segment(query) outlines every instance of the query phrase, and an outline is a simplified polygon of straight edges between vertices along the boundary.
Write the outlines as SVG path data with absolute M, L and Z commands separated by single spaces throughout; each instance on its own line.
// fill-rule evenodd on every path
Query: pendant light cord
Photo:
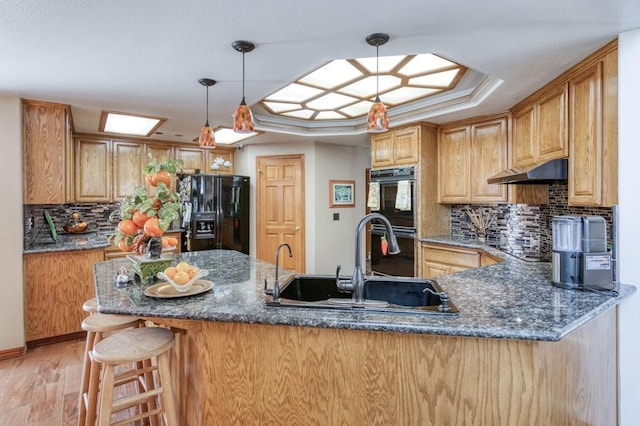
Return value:
M 208 94 L 209 86 L 207 86 L 206 93 L 206 122 L 208 126 L 208 106 L 209 100 Z
M 379 45 L 377 43 L 376 48 L 376 98 L 380 97 L 379 96 L 379 52 L 378 54 L 379 49 Z
M 245 97 L 245 53 L 243 50 L 242 55 L 242 98 L 244 101 Z

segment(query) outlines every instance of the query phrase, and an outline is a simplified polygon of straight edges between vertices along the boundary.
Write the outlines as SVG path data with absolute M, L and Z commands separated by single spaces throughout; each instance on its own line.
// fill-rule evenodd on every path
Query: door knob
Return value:
M 302 228 L 299 226 L 294 226 L 293 225 L 292 230 L 297 232 L 298 231 Z

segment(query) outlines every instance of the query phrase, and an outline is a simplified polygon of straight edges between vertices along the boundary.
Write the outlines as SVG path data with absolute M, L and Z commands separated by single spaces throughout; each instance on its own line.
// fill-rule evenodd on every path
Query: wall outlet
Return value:
M 29 229 L 29 230 L 33 228 L 35 224 L 35 220 L 34 217 L 29 217 L 27 221 L 27 229 Z
M 339 213 L 333 213 L 333 219 L 334 221 L 338 221 L 340 220 L 340 216 Z

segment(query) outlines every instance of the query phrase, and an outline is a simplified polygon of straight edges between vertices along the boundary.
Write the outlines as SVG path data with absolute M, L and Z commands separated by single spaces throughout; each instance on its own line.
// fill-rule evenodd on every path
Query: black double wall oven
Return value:
M 416 273 L 415 266 L 415 255 L 417 248 L 416 202 L 415 167 L 404 167 L 388 169 L 378 169 L 370 171 L 370 192 L 377 189 L 378 195 L 378 204 L 370 208 L 372 212 L 377 212 L 385 216 L 390 222 L 400 248 L 400 254 L 392 255 L 383 253 L 381 241 L 386 233 L 385 228 L 379 221 L 372 221 L 370 231 L 370 266 L 372 275 L 382 275 L 414 277 Z M 400 200 L 404 195 L 408 196 L 409 203 Z

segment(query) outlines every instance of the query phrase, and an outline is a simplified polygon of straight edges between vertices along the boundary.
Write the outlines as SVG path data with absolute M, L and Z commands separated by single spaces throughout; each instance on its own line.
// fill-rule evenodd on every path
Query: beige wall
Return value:
M 336 264 L 341 264 L 344 272 L 350 273 L 354 267 L 355 237 L 355 228 L 359 220 L 363 216 L 365 202 L 363 197 L 364 171 L 370 165 L 370 150 L 315 142 L 302 139 L 298 142 L 293 143 L 254 145 L 245 145 L 242 150 L 236 152 L 234 169 L 237 174 L 251 176 L 251 204 L 255 207 L 256 157 L 264 155 L 275 155 L 300 154 L 304 155 L 306 206 L 305 204 L 306 273 L 335 273 Z M 329 209 L 328 202 L 329 198 L 328 189 L 330 179 L 349 180 L 356 180 L 356 208 L 347 208 Z M 251 255 L 255 253 L 255 229 L 252 228 L 250 250 Z M 255 208 L 251 208 L 251 221 L 252 227 L 256 225 Z M 340 221 L 332 222 L 333 211 L 340 213 Z
M 0 96 L 0 149 L 2 153 L 0 157 L 0 168 L 3 172 L 5 177 L 2 192 L 2 208 L 0 208 L 0 223 L 2 223 L 3 244 L 2 255 L 0 259 L 0 268 L 2 272 L 0 306 L 0 351 L 24 347 L 23 298 L 22 251 L 23 245 L 22 192 L 21 119 L 21 102 L 19 98 Z

